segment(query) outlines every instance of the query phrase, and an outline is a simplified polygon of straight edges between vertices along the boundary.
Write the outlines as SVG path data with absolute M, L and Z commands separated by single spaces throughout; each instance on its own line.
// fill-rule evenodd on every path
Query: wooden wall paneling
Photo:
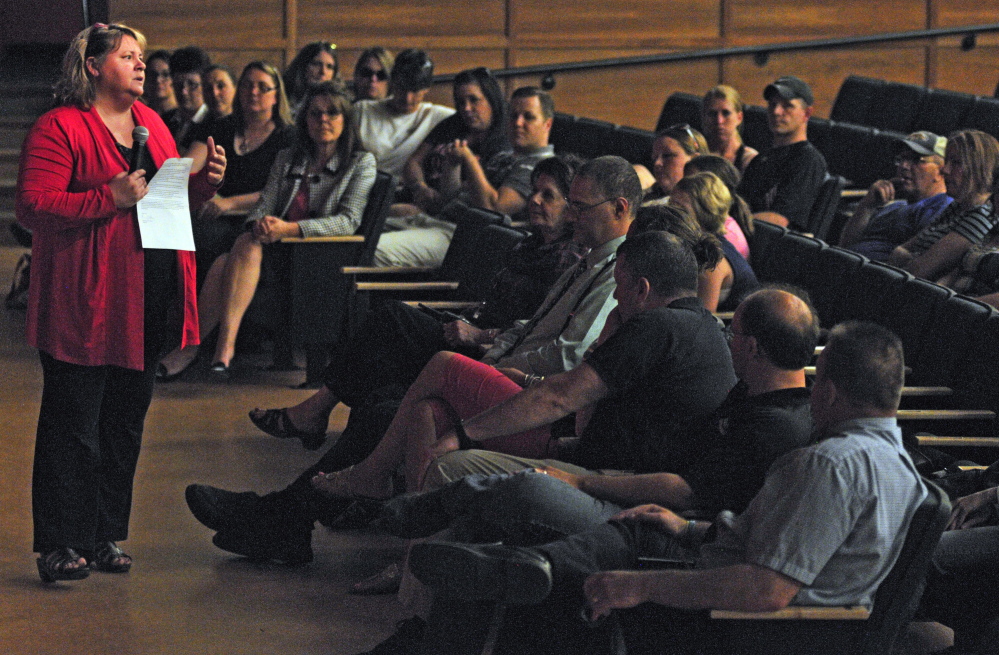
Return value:
M 220 50 L 208 49 L 213 63 L 220 63 L 229 66 L 238 78 L 246 64 L 252 61 L 264 61 L 282 69 L 286 63 L 283 59 L 286 51 L 282 49 L 262 50 Z
M 505 37 L 505 0 L 479 0 L 475 2 L 465 2 L 461 0 L 367 0 L 360 2 L 353 0 L 298 0 L 299 36 L 304 42 L 325 38 L 337 42 L 350 40 L 351 46 L 367 46 L 407 37 L 414 37 L 422 41 L 422 47 L 431 46 L 442 39 L 484 36 Z
M 935 4 L 936 16 L 936 23 L 933 27 L 957 27 L 976 24 L 982 24 L 999 22 L 999 0 L 926 0 Z
M 881 48 L 868 48 L 852 50 L 805 51 L 772 55 L 764 67 L 757 66 L 750 56 L 727 58 L 723 65 L 724 82 L 736 87 L 747 104 L 763 105 L 762 92 L 766 85 L 782 75 L 793 74 L 805 80 L 811 87 L 815 96 L 815 116 L 827 117 L 843 80 L 849 75 L 854 74 L 923 85 L 925 45 L 912 43 Z
M 660 0 L 575 0 L 570 6 L 547 0 L 513 0 L 516 5 L 510 32 L 516 35 L 517 47 L 598 46 L 662 47 L 677 40 L 717 39 L 719 35 L 720 15 L 720 0 L 675 0 L 665 3 Z
M 237 3 L 226 0 L 172 0 L 168 3 L 151 3 L 145 0 L 111 0 L 110 7 L 112 20 L 124 22 L 143 31 L 149 40 L 174 48 L 192 44 L 223 49 L 249 49 L 284 48 L 284 0 L 241 0 Z
M 992 96 L 999 81 L 999 45 L 993 38 L 991 43 L 980 36 L 977 48 L 966 52 L 961 50 L 958 39 L 941 40 L 937 47 L 936 82 L 934 88 L 951 90 L 988 96 Z
M 726 36 L 739 45 L 823 38 L 845 37 L 886 32 L 924 29 L 925 24 L 926 0 L 883 0 L 873 3 L 868 0 L 813 0 L 809 2 L 798 0 L 727 0 L 726 8 L 730 14 Z
M 556 88 L 552 91 L 558 111 L 570 113 L 650 130 L 654 128 L 661 108 L 669 94 L 678 91 L 700 93 L 718 82 L 718 64 L 714 59 L 697 62 L 662 64 L 561 73 L 556 76 Z M 631 55 L 631 51 L 581 51 L 519 50 L 514 53 L 516 67 L 559 60 L 581 61 Z M 538 77 L 516 79 L 517 85 L 539 83 Z

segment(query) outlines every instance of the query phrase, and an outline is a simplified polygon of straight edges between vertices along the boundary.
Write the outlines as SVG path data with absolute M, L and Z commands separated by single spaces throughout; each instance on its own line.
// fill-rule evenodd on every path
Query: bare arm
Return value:
M 730 264 L 723 257 L 714 268 L 702 272 L 698 279 L 698 297 L 707 310 L 712 312 L 717 311 L 722 289 L 727 279 L 731 286 L 732 270 Z
M 860 240 L 869 223 L 871 217 L 883 206 L 894 199 L 894 187 L 888 180 L 877 180 L 870 188 L 867 194 L 858 204 L 854 213 L 843 228 L 839 242 L 839 246 L 849 246 Z
M 549 424 L 607 396 L 610 391 L 592 367 L 584 362 L 573 370 L 548 377 L 535 387 L 529 388 L 503 402 L 464 422 L 464 429 L 470 439 L 477 441 L 513 434 Z
M 473 204 L 482 208 L 510 215 L 516 214 L 526 206 L 526 198 L 512 188 L 505 186 L 501 186 L 497 189 L 490 183 L 480 162 L 465 142 L 459 141 L 452 146 L 452 157 L 460 159 L 471 195 Z
M 950 232 L 944 236 L 925 252 L 909 261 L 903 268 L 918 277 L 930 280 L 935 280 L 959 264 L 963 256 L 972 245 L 972 242 L 955 232 Z

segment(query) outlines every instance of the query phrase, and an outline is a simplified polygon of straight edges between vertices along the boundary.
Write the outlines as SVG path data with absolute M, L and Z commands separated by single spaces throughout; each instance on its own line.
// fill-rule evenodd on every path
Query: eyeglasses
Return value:
M 602 204 L 615 201 L 617 198 L 609 198 L 589 205 L 575 201 L 568 201 L 567 206 L 570 211 L 577 215 L 596 207 Z
M 388 79 L 388 72 L 384 69 L 374 70 L 367 67 L 362 67 L 357 70 L 357 76 L 363 78 L 369 78 L 373 76 L 379 81 L 384 81 Z
M 257 83 L 245 82 L 239 85 L 241 89 L 250 92 L 255 91 L 263 95 L 275 90 L 276 87 L 267 85 L 261 82 Z
M 900 166 L 905 163 L 915 166 L 922 163 L 933 163 L 935 159 L 932 155 L 920 156 L 909 156 L 899 155 L 894 158 L 894 163 L 896 166 Z

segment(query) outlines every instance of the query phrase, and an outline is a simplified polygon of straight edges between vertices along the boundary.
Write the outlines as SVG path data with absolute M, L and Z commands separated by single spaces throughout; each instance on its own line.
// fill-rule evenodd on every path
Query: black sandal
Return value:
M 93 570 L 110 573 L 128 573 L 132 565 L 132 557 L 126 553 L 113 541 L 107 541 L 100 544 L 95 550 L 93 560 L 89 565 Z
M 37 561 L 38 572 L 42 581 L 48 583 L 63 580 L 79 580 L 87 578 L 91 572 L 86 564 L 80 564 L 81 557 L 73 548 L 63 547 L 41 553 Z M 74 568 L 69 567 L 75 563 L 79 565 Z
M 263 414 L 258 417 L 253 412 L 249 412 L 249 418 L 257 428 L 269 435 L 283 439 L 299 439 L 307 450 L 317 450 L 326 442 L 326 434 L 325 430 L 313 433 L 300 430 L 295 427 L 287 415 L 287 408 L 265 410 Z

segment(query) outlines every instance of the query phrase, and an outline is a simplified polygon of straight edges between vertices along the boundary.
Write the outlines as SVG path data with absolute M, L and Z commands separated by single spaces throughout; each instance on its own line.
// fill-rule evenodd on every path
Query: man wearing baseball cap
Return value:
M 814 202 L 827 171 L 824 156 L 807 141 L 807 122 L 812 113 L 814 98 L 810 87 L 802 80 L 793 76 L 782 76 L 766 87 L 763 94 L 768 106 L 768 122 L 772 135 L 772 145 L 769 150 L 754 158 L 747 167 L 737 192 L 747 201 L 754 212 L 772 212 L 785 217 L 789 225 L 800 229 L 806 225 Z
M 867 194 L 858 204 L 851 218 L 844 227 L 839 244 L 877 261 L 886 261 L 894 248 L 912 238 L 923 228 L 933 222 L 953 200 L 946 192 L 946 186 L 941 171 L 943 165 L 947 139 L 927 131 L 918 131 L 901 140 L 895 159 L 896 175 L 892 180 L 879 180 L 872 184 Z

